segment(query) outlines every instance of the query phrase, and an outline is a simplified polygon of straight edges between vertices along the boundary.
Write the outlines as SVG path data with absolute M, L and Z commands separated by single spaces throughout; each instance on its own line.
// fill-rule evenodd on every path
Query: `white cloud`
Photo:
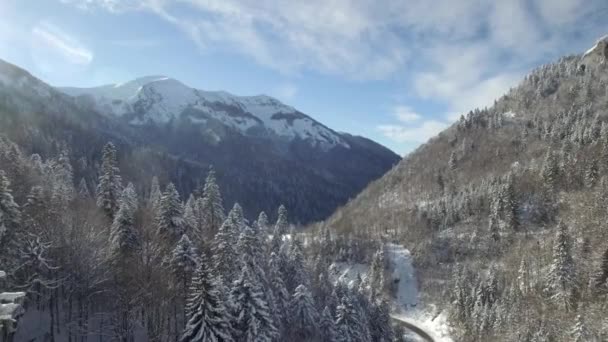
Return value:
M 413 122 L 419 120 L 421 117 L 421 115 L 415 112 L 411 107 L 403 105 L 401 105 L 393 108 L 393 114 L 399 121 L 407 123 Z
M 404 143 L 408 142 L 423 143 L 449 126 L 446 122 L 434 120 L 427 120 L 414 127 L 398 125 L 381 125 L 376 128 L 387 137 L 397 142 Z
M 33 27 L 31 32 L 32 36 L 32 48 L 39 50 L 43 54 L 45 53 L 60 57 L 66 62 L 71 64 L 85 66 L 92 62 L 93 58 L 93 53 L 72 37 L 55 26 L 47 22 L 43 22 Z
M 283 101 L 289 101 L 293 99 L 297 94 L 298 90 L 297 86 L 291 83 L 284 83 L 275 88 L 272 92 L 272 94 L 276 96 L 278 98 Z

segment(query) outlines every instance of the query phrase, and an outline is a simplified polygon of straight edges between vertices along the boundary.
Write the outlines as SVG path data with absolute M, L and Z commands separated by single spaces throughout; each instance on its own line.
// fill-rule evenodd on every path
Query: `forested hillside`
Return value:
M 28 154 L 36 153 L 46 158 L 65 152 L 69 153 L 75 179 L 79 182 L 83 178 L 89 187 L 94 187 L 99 173 L 100 150 L 110 140 L 119 148 L 117 158 L 125 179 L 133 183 L 139 193 L 147 191 L 145 182 L 156 175 L 162 183 L 172 182 L 181 193 L 196 192 L 202 186 L 207 169 L 213 164 L 228 203 L 242 202 L 245 217 L 252 218 L 261 211 L 271 212 L 282 203 L 291 208 L 294 222 L 306 223 L 328 217 L 334 209 L 356 195 L 371 181 L 380 177 L 400 159 L 395 153 L 368 139 L 334 131 L 295 109 L 266 96 L 239 97 L 222 92 L 206 92 L 190 88 L 174 80 L 143 78 L 122 86 L 118 85 L 108 87 L 126 92 L 138 101 L 127 104 L 118 99 L 104 97 L 100 101 L 124 104 L 129 110 L 116 115 L 109 104 L 92 104 L 88 94 L 73 97 L 64 93 L 65 89 L 52 87 L 16 66 L 0 60 L 0 133 L 13 141 Z M 142 117 L 139 121 L 129 120 L 133 116 Z
M 75 182 L 69 156 L 64 152 L 46 160 L 35 154 L 25 156 L 16 144 L 2 137 L 0 144 L 0 264 L 6 273 L 3 289 L 25 292 L 25 314 L 19 318 L 16 333 L 5 329 L 12 318 L 0 315 L 0 331 L 16 341 L 361 341 L 390 341 L 403 335 L 394 333 L 389 314 L 390 308 L 385 285 L 386 261 L 379 244 L 372 242 L 363 244 L 336 238 L 327 230 L 320 236 L 296 234 L 288 220 L 286 207 L 279 207 L 276 222 L 271 224 L 263 211 L 253 223 L 247 220 L 240 205 L 235 203 L 226 213 L 221 192 L 212 169 L 208 173 L 200 194 L 183 194 L 184 202 L 173 183 L 161 184 L 156 177 L 148 179 L 145 194 L 137 191 L 133 184 L 124 182 L 117 161 L 117 148 L 110 142 L 103 148 L 96 188 L 90 187 L 86 181 Z M 335 283 L 329 276 L 330 264 L 335 261 L 353 262 L 362 259 L 374 260 L 369 276 L 352 284 Z M 380 250 L 373 257 L 362 254 L 362 250 Z M 3 301 L 10 295 L 2 294 Z
M 355 199 L 339 210 L 322 225 L 352 238 L 398 240 L 412 250 L 427 304 L 436 303 L 447 310 L 457 341 L 596 341 L 608 339 L 608 323 L 605 318 L 608 271 L 607 227 L 608 217 L 608 42 L 604 37 L 584 55 L 569 56 L 535 69 L 522 82 L 488 108 L 476 109 L 462 116 L 459 121 L 409 155 L 385 176 L 372 184 Z

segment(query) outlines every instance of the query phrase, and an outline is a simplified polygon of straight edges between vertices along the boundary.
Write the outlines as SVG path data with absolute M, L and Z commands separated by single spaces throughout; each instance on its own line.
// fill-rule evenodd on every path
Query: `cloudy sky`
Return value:
M 269 94 L 295 107 L 337 130 L 367 136 L 402 154 L 407 153 L 444 128 L 464 111 L 487 105 L 517 83 L 531 68 L 554 60 L 564 54 L 580 53 L 593 45 L 595 40 L 608 32 L 608 0 L 220 0 L 0 0 L 0 58 L 21 66 L 53 85 L 89 86 L 121 82 L 140 76 L 161 74 L 173 77 L 191 86 L 208 90 L 224 90 L 240 95 Z

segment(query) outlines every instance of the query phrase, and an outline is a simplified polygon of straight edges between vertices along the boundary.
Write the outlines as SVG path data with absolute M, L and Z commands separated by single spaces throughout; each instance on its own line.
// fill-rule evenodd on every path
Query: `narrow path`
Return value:
M 428 342 L 436 342 L 434 338 L 428 333 L 423 329 L 411 321 L 406 318 L 399 316 L 392 315 L 391 318 L 399 324 L 418 335 L 419 336 L 423 339 Z

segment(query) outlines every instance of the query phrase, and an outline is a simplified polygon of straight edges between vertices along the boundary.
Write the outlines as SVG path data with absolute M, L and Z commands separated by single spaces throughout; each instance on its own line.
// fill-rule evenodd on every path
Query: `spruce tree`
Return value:
M 343 296 L 340 304 L 336 309 L 336 317 L 337 341 L 340 342 L 362 342 L 366 341 L 360 330 L 361 323 L 359 320 L 359 313 L 355 311 L 357 310 L 351 299 L 348 295 Z
M 238 279 L 234 281 L 230 294 L 231 313 L 234 318 L 233 325 L 236 332 L 236 340 L 246 342 L 269 342 L 278 337 L 278 331 L 275 325 L 263 290 L 251 273 L 251 271 L 246 265 L 242 270 Z
M 608 247 L 602 255 L 597 272 L 596 273 L 593 280 L 595 289 L 605 294 L 608 290 Z
M 278 209 L 278 215 L 277 220 L 275 224 L 274 232 L 275 234 L 284 235 L 287 233 L 289 224 L 287 214 L 287 210 L 284 205 L 280 205 Z
M 335 325 L 334 321 L 332 317 L 331 311 L 328 306 L 325 306 L 320 318 L 319 325 L 319 331 L 321 338 L 322 342 L 333 342 L 337 341 L 337 334 Z
M 102 153 L 102 159 L 101 174 L 99 177 L 97 189 L 97 206 L 103 210 L 109 218 L 113 219 L 119 208 L 119 201 L 122 190 L 120 171 L 117 165 L 116 152 L 115 146 L 110 142 L 104 146 Z
M 391 322 L 390 312 L 390 308 L 387 302 L 383 300 L 379 300 L 372 303 L 370 315 L 370 326 L 371 340 L 375 342 L 389 342 L 393 341 L 394 335 Z
M 81 199 L 86 200 L 91 198 L 91 194 L 89 190 L 85 179 L 83 178 L 82 178 L 79 184 L 78 189 L 78 197 Z
M 114 261 L 121 261 L 125 258 L 131 256 L 139 245 L 139 240 L 135 231 L 135 213 L 137 209 L 137 196 L 133 184 L 130 183 L 124 190 L 119 201 L 119 209 L 115 216 L 111 227 L 110 238 L 110 249 Z
M 593 340 L 590 332 L 588 328 L 583 315 L 579 313 L 576 317 L 574 326 L 571 332 L 572 342 L 585 342 Z
M 545 187 L 550 190 L 554 190 L 557 184 L 559 173 L 559 165 L 555 153 L 551 150 L 549 150 L 546 155 L 545 158 L 541 174 L 543 181 Z
M 180 342 L 234 342 L 234 331 L 231 325 L 232 317 L 225 306 L 220 286 L 213 275 L 203 254 L 201 258 L 191 284 L 190 291 L 191 293 L 189 302 L 187 306 L 187 322 L 186 327 Z
M 219 187 L 216 178 L 214 169 L 210 168 L 209 172 L 206 179 L 200 206 L 201 224 L 201 230 L 205 230 L 198 233 L 202 236 L 213 237 L 225 220 L 225 213 L 223 205 L 223 201 Z
M 151 183 L 150 194 L 148 199 L 148 203 L 150 207 L 154 211 L 156 212 L 158 210 L 162 196 L 162 192 L 159 183 L 158 177 L 154 176 L 152 179 Z
M 214 238 L 211 246 L 213 262 L 214 272 L 223 278 L 224 283 L 229 284 L 234 280 L 239 261 L 236 248 L 238 240 L 238 235 L 235 220 L 229 215 L 223 223 Z
M 315 307 L 312 295 L 305 285 L 299 285 L 295 290 L 290 303 L 290 329 L 296 341 L 307 341 L 314 340 L 318 335 L 318 325 L 319 315 Z
M 576 277 L 576 270 L 571 250 L 571 239 L 568 233 L 566 225 L 560 221 L 558 227 L 553 249 L 553 256 L 549 271 L 547 278 L 547 290 L 551 297 L 558 305 L 567 310 L 571 309 L 573 305 L 573 296 L 577 288 Z
M 6 244 L 13 239 L 17 229 L 18 229 L 21 219 L 21 215 L 19 207 L 14 201 L 9 181 L 4 171 L 0 169 L 0 246 L 3 251 L 6 247 Z
M 198 261 L 198 256 L 196 251 L 187 235 L 185 233 L 178 242 L 172 252 L 168 261 L 169 266 L 177 285 L 185 292 L 188 287 L 188 285 L 197 267 Z
M 173 183 L 169 183 L 166 188 L 161 198 L 160 204 L 155 218 L 158 234 L 168 240 L 169 243 L 172 243 L 181 237 L 184 231 L 184 225 L 181 201 L 180 200 L 179 195 Z

